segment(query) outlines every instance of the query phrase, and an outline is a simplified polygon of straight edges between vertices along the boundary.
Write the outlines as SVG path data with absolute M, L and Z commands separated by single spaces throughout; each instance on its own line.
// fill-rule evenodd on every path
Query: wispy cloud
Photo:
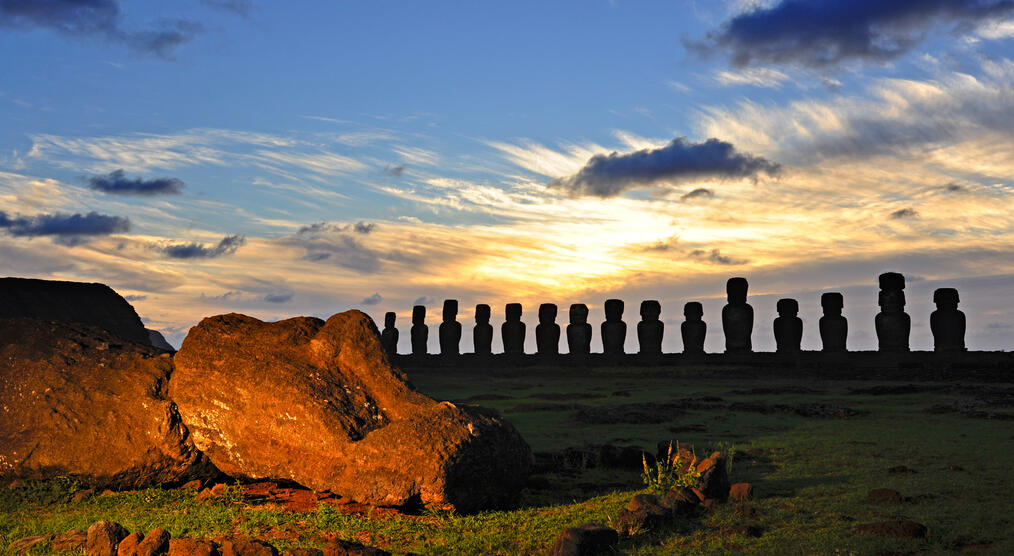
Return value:
M 88 179 L 88 186 L 93 190 L 116 195 L 132 195 L 149 196 L 171 194 L 179 194 L 184 186 L 183 180 L 166 177 L 149 179 L 137 178 L 129 179 L 121 168 L 108 174 L 94 176 Z
M 726 86 L 736 86 L 745 85 L 770 88 L 780 88 L 782 84 L 791 79 L 787 74 L 772 68 L 763 68 L 743 68 L 735 70 L 720 70 L 715 74 L 714 79 L 719 85 Z
M 219 243 L 211 246 L 196 242 L 159 245 L 152 247 L 172 259 L 210 259 L 234 253 L 246 242 L 245 236 L 239 235 L 225 236 Z

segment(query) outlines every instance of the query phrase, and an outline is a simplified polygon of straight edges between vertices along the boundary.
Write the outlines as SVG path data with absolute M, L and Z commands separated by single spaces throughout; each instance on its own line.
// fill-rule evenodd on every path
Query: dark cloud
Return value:
M 373 231 L 376 227 L 376 223 L 367 223 L 360 221 L 354 225 L 353 230 L 357 233 L 364 234 L 368 234 Z
M 213 258 L 234 253 L 240 247 L 245 244 L 245 236 L 239 235 L 225 236 L 217 245 L 209 246 L 194 242 L 190 243 L 174 244 L 155 248 L 170 258 L 179 259 L 198 259 Z
M 366 305 L 377 305 L 383 301 L 383 297 L 378 293 L 375 293 L 361 300 L 359 304 Z
M 35 27 L 46 28 L 70 36 L 97 37 L 113 42 L 124 44 L 133 49 L 168 59 L 176 47 L 188 41 L 202 31 L 202 26 L 196 22 L 168 19 L 160 20 L 156 26 L 146 30 L 126 30 L 122 26 L 119 0 L 0 0 L 0 26 L 28 28 Z
M 945 191 L 952 193 L 960 193 L 969 192 L 968 188 L 962 185 L 955 183 L 950 183 L 945 186 Z
M 378 272 L 385 261 L 410 262 L 414 261 L 413 257 L 405 255 L 397 250 L 383 251 L 373 248 L 363 243 L 371 232 L 376 229 L 377 224 L 360 221 L 354 224 L 337 225 L 324 222 L 316 223 L 300 228 L 295 235 L 279 240 L 281 244 L 299 247 L 307 251 L 301 259 L 314 262 L 324 262 L 366 274 Z
M 677 249 L 679 237 L 675 235 L 663 241 L 659 241 L 656 243 L 643 247 L 642 250 L 648 252 L 664 252 Z
M 434 299 L 426 296 L 420 296 L 413 301 L 413 305 L 429 305 L 434 303 L 435 301 Z
M 126 176 L 124 170 L 120 169 L 104 175 L 97 175 L 88 179 L 88 185 L 91 189 L 107 193 L 119 195 L 133 195 L 150 196 L 166 194 L 179 194 L 185 184 L 179 179 L 166 177 L 147 180 L 139 177 L 131 179 Z
M 890 213 L 889 218 L 894 219 L 918 218 L 919 214 L 915 209 L 909 208 L 904 208 Z
M 763 158 L 737 152 L 732 144 L 712 138 L 702 143 L 693 143 L 685 138 L 676 138 L 666 146 L 656 149 L 648 149 L 622 154 L 615 152 L 608 155 L 594 155 L 582 169 L 572 176 L 552 181 L 550 187 L 565 189 L 573 195 L 590 195 L 604 198 L 616 196 L 629 189 L 651 185 L 660 182 L 678 183 L 702 179 L 730 179 L 754 177 L 761 173 L 776 175 L 780 166 Z
M 313 235 L 325 233 L 344 232 L 350 231 L 361 234 L 369 234 L 378 226 L 374 223 L 368 223 L 361 221 L 355 224 L 337 225 L 324 222 L 320 222 L 302 227 L 297 231 L 297 235 Z
M 705 249 L 696 249 L 689 253 L 689 257 L 699 260 L 721 265 L 738 265 L 745 264 L 749 261 L 740 259 L 735 259 L 721 254 L 720 249 L 703 250 Z
M 17 215 L 12 217 L 0 210 L 0 229 L 5 229 L 9 235 L 23 237 L 51 236 L 65 244 L 71 246 L 86 242 L 86 238 L 130 231 L 130 220 L 124 217 L 105 215 L 93 211 L 86 214 L 43 214 L 27 217 Z
M 687 49 L 703 55 L 719 52 L 727 53 L 733 65 L 741 67 L 755 63 L 795 63 L 813 67 L 826 67 L 850 60 L 885 62 L 901 56 L 923 41 L 927 30 L 941 22 L 959 32 L 971 30 L 976 23 L 1014 12 L 1014 0 L 782 0 L 770 7 L 754 9 L 733 17 L 701 41 L 683 40 Z
M 392 166 L 388 165 L 385 169 L 384 172 L 389 175 L 396 177 L 401 177 L 405 171 L 405 167 L 402 165 Z
M 245 18 L 249 17 L 253 7 L 253 2 L 249 0 L 201 0 L 201 4 L 228 11 Z
M 713 198 L 715 193 L 711 190 L 706 188 L 698 188 L 681 196 L 681 201 L 686 201 L 694 199 L 703 198 Z
M 263 300 L 268 302 L 275 303 L 285 303 L 291 301 L 294 296 L 294 294 L 290 292 L 283 292 L 279 293 L 272 293 L 266 294 L 263 298 Z
M 147 295 L 126 295 L 128 296 L 124 296 L 124 299 L 129 302 L 138 301 L 147 299 Z

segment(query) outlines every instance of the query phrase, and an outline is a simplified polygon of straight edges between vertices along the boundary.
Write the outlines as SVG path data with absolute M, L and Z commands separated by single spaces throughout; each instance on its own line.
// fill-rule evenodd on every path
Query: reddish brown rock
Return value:
M 278 556 L 277 550 L 270 544 L 262 541 L 249 539 L 229 539 L 222 542 L 220 550 L 222 556 Z
M 138 545 L 134 554 L 137 556 L 154 556 L 168 553 L 170 539 L 170 535 L 165 529 L 156 528 L 146 534 Z
M 376 547 L 367 546 L 357 542 L 337 539 L 327 543 L 323 551 L 323 556 L 391 556 L 391 553 Z
M 72 476 L 94 487 L 135 488 L 179 481 L 215 472 L 192 442 L 174 403 L 167 398 L 167 383 L 173 368 L 171 358 L 152 347 L 126 342 L 105 331 L 81 325 L 25 319 L 0 319 L 0 479 Z
M 121 540 L 117 546 L 117 556 L 136 556 L 138 545 L 144 537 L 143 533 L 133 532 L 128 535 L 122 540 Z
M 866 499 L 870 502 L 879 503 L 887 503 L 898 504 L 902 502 L 902 496 L 897 490 L 880 488 L 870 490 Z
M 581 527 L 568 528 L 560 533 L 550 551 L 548 556 L 588 556 L 608 551 L 619 542 L 619 536 L 616 530 L 600 524 L 587 524 Z
M 282 552 L 282 556 L 324 556 L 324 552 L 322 550 L 314 548 L 291 548 L 293 549 L 288 549 Z
M 697 470 L 700 474 L 700 487 L 705 499 L 714 499 L 720 502 L 724 502 L 728 500 L 731 486 L 728 477 L 726 466 L 726 457 L 720 452 L 715 452 L 708 458 L 697 463 Z
M 736 502 L 745 502 L 753 498 L 753 485 L 749 483 L 737 483 L 730 486 L 729 497 L 730 499 Z
M 7 548 L 7 554 L 26 554 L 34 547 L 47 541 L 51 541 L 54 535 L 50 534 L 51 535 L 43 535 L 31 536 L 18 539 L 10 543 Z
M 186 483 L 181 486 L 182 489 L 188 489 L 196 491 L 200 491 L 203 484 L 201 480 L 193 480 Z
M 490 411 L 435 401 L 415 391 L 401 371 L 391 366 L 379 340 L 379 334 L 372 320 L 357 310 L 334 315 L 327 322 L 303 316 L 269 324 L 237 313 L 211 317 L 192 328 L 175 358 L 176 368 L 170 383 L 171 398 L 177 403 L 198 447 L 223 471 L 231 476 L 254 479 L 289 479 L 316 490 L 329 490 L 358 501 L 380 505 L 400 505 L 414 501 L 437 507 L 469 511 L 500 505 L 514 497 L 524 483 L 531 457 L 528 446 L 513 427 Z
M 168 552 L 169 556 L 216 556 L 220 553 L 212 541 L 198 539 L 184 538 L 172 539 L 169 542 L 169 548 Z
M 117 523 L 103 520 L 97 522 L 90 526 L 87 532 L 87 538 L 84 553 L 88 556 L 117 556 L 117 547 L 120 542 L 128 536 L 128 532 L 124 527 Z
M 926 526 L 910 520 L 892 520 L 890 521 L 862 524 L 856 526 L 856 531 L 862 534 L 867 534 L 895 538 L 924 538 L 927 534 Z
M 54 552 L 77 552 L 83 550 L 87 540 L 87 532 L 79 530 L 73 529 L 61 534 L 55 535 L 51 543 Z

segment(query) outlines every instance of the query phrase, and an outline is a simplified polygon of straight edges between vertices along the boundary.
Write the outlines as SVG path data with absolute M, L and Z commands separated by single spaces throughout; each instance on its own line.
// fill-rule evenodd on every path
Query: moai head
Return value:
M 728 303 L 736 305 L 746 304 L 747 300 L 748 284 L 747 280 L 742 277 L 734 277 L 727 280 L 727 295 Z
M 589 310 L 586 304 L 571 304 L 569 311 L 570 324 L 586 324 Z
M 453 299 L 446 299 L 443 304 L 442 318 L 444 322 L 451 322 L 455 321 L 458 310 L 458 301 Z
M 879 296 L 879 304 L 883 310 L 902 310 L 905 305 L 904 289 L 905 285 L 904 276 L 898 273 L 892 272 L 880 274 L 879 279 L 881 290 Z
M 825 315 L 841 315 L 843 307 L 843 295 L 838 292 L 828 292 L 821 295 L 821 305 Z
M 779 315 L 785 317 L 793 317 L 797 315 L 799 309 L 797 300 L 790 298 L 785 298 L 778 300 L 776 307 Z
M 958 291 L 954 288 L 939 288 L 934 291 L 933 301 L 937 306 L 938 309 L 949 310 L 956 310 L 959 302 L 959 296 Z
M 475 322 L 478 324 L 488 324 L 490 320 L 491 316 L 491 307 L 487 304 L 478 304 L 475 308 Z
M 640 314 L 643 321 L 658 321 L 661 310 L 660 302 L 656 300 L 645 300 L 641 302 L 640 309 Z
M 510 322 L 516 322 L 521 320 L 522 314 L 522 305 L 519 303 L 508 303 L 505 307 L 505 312 L 506 320 Z
M 684 306 L 684 314 L 687 321 L 698 321 L 702 319 L 703 315 L 703 305 L 699 302 L 687 302 Z
M 386 312 L 385 315 L 385 328 L 389 329 L 395 327 L 396 316 L 396 312 Z
M 426 310 L 425 306 L 421 305 L 417 305 L 413 307 L 412 317 L 412 321 L 413 325 L 419 325 L 424 324 Z
M 539 322 L 545 324 L 551 324 L 555 322 L 558 311 L 557 304 L 545 303 L 540 305 L 538 314 Z
M 607 299 L 604 307 L 607 321 L 612 322 L 617 322 L 622 320 L 622 315 L 624 308 L 624 304 L 622 300 L 616 299 Z

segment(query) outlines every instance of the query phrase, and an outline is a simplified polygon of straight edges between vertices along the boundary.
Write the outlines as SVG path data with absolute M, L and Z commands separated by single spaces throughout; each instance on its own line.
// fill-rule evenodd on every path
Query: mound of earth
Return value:
M 153 347 L 129 342 L 102 329 L 83 325 L 23 318 L 0 319 L 0 477 L 5 479 L 71 476 L 95 487 L 132 488 L 210 477 L 217 472 L 195 447 L 174 403 L 167 397 L 167 384 L 173 368 L 170 356 Z
M 329 490 L 360 502 L 393 506 L 419 502 L 432 506 L 468 511 L 499 506 L 511 500 L 524 484 L 531 462 L 531 450 L 514 428 L 494 413 L 477 407 L 458 407 L 448 402 L 439 403 L 415 391 L 403 373 L 390 365 L 373 321 L 358 310 L 333 315 L 327 322 L 307 316 L 269 323 L 236 313 L 211 317 L 192 328 L 175 357 L 176 369 L 170 382 L 170 392 L 198 446 L 225 474 L 254 479 L 287 479 L 317 490 Z

